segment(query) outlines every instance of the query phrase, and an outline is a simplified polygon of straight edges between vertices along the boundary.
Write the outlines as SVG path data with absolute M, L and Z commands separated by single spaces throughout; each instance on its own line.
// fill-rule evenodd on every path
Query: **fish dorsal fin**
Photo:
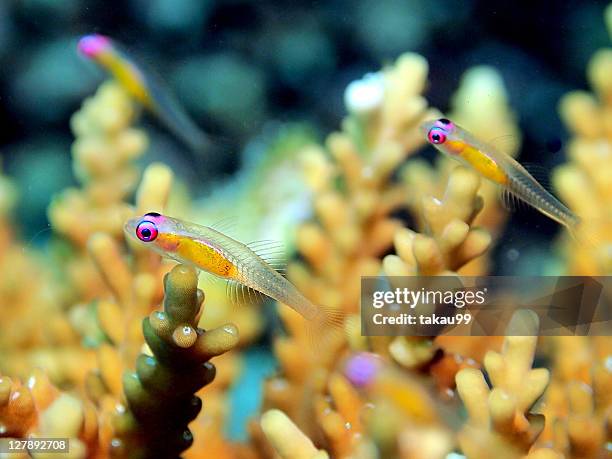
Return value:
M 231 233 L 235 232 L 237 225 L 237 221 L 236 217 L 232 216 L 227 216 L 218 220 L 213 224 L 209 227 L 215 230 L 226 235 L 231 236 Z
M 505 135 L 498 136 L 486 141 L 490 146 L 499 151 L 510 156 L 515 157 L 520 149 L 521 139 L 519 136 L 511 134 L 507 134 Z
M 533 178 L 545 189 L 552 194 L 550 179 L 550 174 L 546 167 L 539 164 L 526 162 L 528 163 L 521 164 Z
M 250 288 L 234 280 L 227 280 L 226 291 L 227 296 L 232 304 L 236 307 L 244 305 L 249 305 L 261 303 L 264 299 L 264 295 L 258 291 Z
M 284 246 L 281 242 L 270 240 L 262 240 L 260 241 L 256 241 L 246 244 L 248 248 L 252 250 L 257 255 L 273 269 L 284 275 L 287 259 Z

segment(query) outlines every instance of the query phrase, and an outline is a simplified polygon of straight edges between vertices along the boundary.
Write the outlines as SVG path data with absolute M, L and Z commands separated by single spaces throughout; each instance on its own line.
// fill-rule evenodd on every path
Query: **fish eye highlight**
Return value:
M 136 229 L 136 235 L 138 239 L 144 242 L 152 242 L 157 238 L 158 232 L 157 226 L 153 222 L 146 220 L 142 220 L 138 225 Z
M 445 132 L 442 129 L 435 127 L 428 132 L 428 139 L 430 143 L 435 144 L 441 144 L 445 142 L 447 137 Z

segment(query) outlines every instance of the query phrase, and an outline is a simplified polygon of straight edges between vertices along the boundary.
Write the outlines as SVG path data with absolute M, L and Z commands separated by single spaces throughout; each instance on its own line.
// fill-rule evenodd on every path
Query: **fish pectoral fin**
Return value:
M 227 296 L 234 307 L 256 304 L 263 302 L 264 295 L 258 291 L 250 288 L 234 280 L 227 280 L 226 289 Z
M 199 271 L 200 275 L 200 279 L 203 279 L 205 284 L 206 283 L 210 285 L 219 285 L 219 282 L 221 282 L 224 280 L 220 277 L 201 269 Z
M 273 269 L 284 276 L 287 260 L 284 245 L 278 241 L 268 240 L 264 240 L 260 241 L 256 241 L 246 244 L 248 248 L 252 250 L 257 255 Z

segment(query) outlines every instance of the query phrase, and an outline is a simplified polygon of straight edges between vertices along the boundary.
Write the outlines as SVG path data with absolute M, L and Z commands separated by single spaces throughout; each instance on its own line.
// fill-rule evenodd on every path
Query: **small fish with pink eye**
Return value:
M 160 119 L 162 123 L 194 152 L 201 154 L 212 147 L 209 137 L 194 122 L 161 82 L 156 79 L 151 72 L 147 72 L 117 43 L 106 36 L 98 34 L 91 34 L 82 37 L 78 43 L 78 50 L 84 56 L 92 60 L 111 74 L 132 97 Z
M 580 223 L 580 218 L 548 191 L 519 163 L 510 156 L 478 140 L 465 130 L 448 119 L 441 118 L 436 120 L 428 121 L 421 125 L 421 129 L 430 144 L 446 155 L 475 170 L 485 178 L 502 187 L 504 191 L 533 207 L 543 214 L 564 226 L 574 235 Z
M 313 304 L 289 281 L 274 268 L 273 262 L 274 252 L 269 250 L 272 246 L 267 243 L 244 244 L 211 227 L 199 225 L 152 212 L 139 217 L 131 219 L 125 224 L 124 229 L 127 235 L 161 255 L 192 266 L 228 281 L 228 292 L 235 301 L 241 293 L 244 301 L 248 296 L 253 301 L 253 292 L 258 292 L 290 307 L 307 320 L 313 333 L 318 335 L 328 330 L 339 331 L 343 323 L 343 314 L 337 310 Z
M 410 416 L 411 420 L 421 423 L 429 423 L 438 421 L 440 412 L 449 412 L 442 404 L 436 402 L 431 392 L 431 383 L 424 380 L 415 374 L 403 371 L 391 362 L 377 354 L 366 352 L 357 352 L 351 354 L 341 362 L 340 369 L 349 382 L 358 390 L 366 393 L 368 400 L 372 401 L 375 405 L 380 402 L 389 403 L 396 409 Z

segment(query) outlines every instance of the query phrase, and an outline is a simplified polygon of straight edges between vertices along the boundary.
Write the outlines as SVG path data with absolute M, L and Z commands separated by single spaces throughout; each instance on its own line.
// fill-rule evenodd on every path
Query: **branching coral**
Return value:
M 52 385 L 48 378 L 42 370 L 36 370 L 28 379 L 25 384 L 7 377 L 0 377 L 0 437 L 6 439 L 15 438 L 19 439 L 39 437 L 48 438 L 66 438 L 69 442 L 69 451 L 62 456 L 69 459 L 86 457 L 86 450 L 96 444 L 97 438 L 97 421 L 94 407 L 91 403 L 82 401 L 74 396 L 60 391 Z M 30 458 L 29 453 L 22 456 Z
M 452 416 L 443 421 L 439 411 L 440 405 L 433 399 L 426 385 L 415 375 L 388 362 L 374 354 L 362 353 L 351 356 L 345 367 L 345 374 L 360 391 L 365 400 L 361 405 L 366 411 L 361 413 L 361 422 L 368 436 L 361 439 L 360 446 L 377 450 L 380 457 L 424 458 L 442 458 L 452 451 L 454 442 L 449 426 L 452 422 Z
M 491 242 L 491 236 L 487 230 L 471 226 L 482 208 L 483 202 L 482 198 L 478 193 L 481 180 L 476 173 L 462 167 L 457 167 L 451 171 L 446 189 L 441 199 L 428 195 L 422 196 L 422 223 L 427 230 L 425 235 L 406 228 L 400 229 L 395 234 L 394 245 L 397 255 L 388 255 L 383 259 L 384 273 L 389 276 L 437 275 L 455 275 L 467 264 L 487 251 Z M 397 337 L 390 344 L 389 351 L 396 361 L 407 368 L 417 368 L 430 363 L 441 347 L 451 352 L 447 355 L 441 356 L 432 368 L 443 390 L 453 387 L 453 374 L 462 367 L 476 365 L 469 357 L 479 358 L 472 350 L 474 339 L 480 342 L 476 347 L 481 347 L 482 342 L 477 338 L 440 338 L 435 346 L 430 339 Z
M 326 145 L 329 155 L 322 147 L 310 146 L 302 151 L 302 164 L 306 179 L 313 192 L 315 221 L 301 225 L 298 229 L 296 246 L 305 261 L 290 263 L 287 276 L 313 303 L 334 307 L 353 314 L 358 311 L 360 276 L 377 275 L 381 267 L 380 256 L 391 246 L 394 233 L 402 225 L 390 214 L 404 203 L 405 188 L 391 179 L 395 168 L 423 143 L 417 126 L 428 113 L 426 101 L 420 94 L 425 84 L 427 65 L 423 58 L 412 53 L 400 57 L 395 64 L 363 84 L 374 85 L 374 90 L 366 93 L 374 96 L 367 110 L 363 110 L 361 89 L 347 91 L 347 105 L 351 114 L 344 122 L 342 131 L 329 135 Z M 276 341 L 275 348 L 284 376 L 271 381 L 266 385 L 265 406 L 282 408 L 308 435 L 317 435 L 309 401 L 313 396 L 326 390 L 328 370 L 334 361 L 334 355 L 342 341 L 326 347 L 326 352 L 309 355 L 307 351 L 312 345 L 303 330 L 301 319 L 291 311 L 279 309 L 290 335 Z
M 195 418 L 201 409 L 201 400 L 193 393 L 203 386 L 211 382 L 215 375 L 215 368 L 208 360 L 233 348 L 238 343 L 238 331 L 232 323 L 206 332 L 197 325 L 204 299 L 203 291 L 197 289 L 197 275 L 194 269 L 179 264 L 165 278 L 166 293 L 163 311 L 155 311 L 143 321 L 143 333 L 153 355 L 141 354 L 136 361 L 136 371 L 126 373 L 122 379 L 128 410 L 118 412 L 114 423 L 119 437 L 111 443 L 113 456 L 130 457 L 173 457 L 190 446 L 193 440 L 187 424 Z
M 325 143 L 331 159 L 321 147 L 311 147 L 303 153 L 303 165 L 306 178 L 313 191 L 314 212 L 317 222 L 304 224 L 297 230 L 297 248 L 308 264 L 294 264 L 289 267 L 289 276 L 312 300 L 320 304 L 334 305 L 348 313 L 356 313 L 359 296 L 359 276 L 376 275 L 380 269 L 380 257 L 391 245 L 395 232 L 402 225 L 390 215 L 404 204 L 406 190 L 402 185 L 391 180 L 391 176 L 400 163 L 419 148 L 423 142 L 418 126 L 423 119 L 431 114 L 421 93 L 426 82 L 427 62 L 421 57 L 411 53 L 400 57 L 395 64 L 366 84 L 380 86 L 380 91 L 366 113 L 355 105 L 357 96 L 347 96 L 349 108 L 353 113 L 343 122 L 344 130 L 330 135 Z
M 70 458 L 95 457 L 173 457 L 191 444 L 192 440 L 187 424 L 196 417 L 201 407 L 201 400 L 193 393 L 212 381 L 215 375 L 215 369 L 208 359 L 225 353 L 238 343 L 238 330 L 231 324 L 205 332 L 196 325 L 203 308 L 204 294 L 197 287 L 197 275 L 192 268 L 177 266 L 165 279 L 166 294 L 163 311 L 154 311 L 143 323 L 145 339 L 152 354 L 141 354 L 136 360 L 136 371 L 125 373 L 121 381 L 120 363 L 110 347 L 102 348 L 98 361 L 101 374 L 105 376 L 101 382 L 109 386 L 113 394 L 99 399 L 97 408 L 91 403 L 61 392 L 52 385 L 42 371 L 36 371 L 25 386 L 8 378 L 0 378 L 0 437 L 25 438 L 32 436 L 70 439 Z
M 458 270 L 470 261 L 484 253 L 490 245 L 491 237 L 487 231 L 469 226 L 482 208 L 482 198 L 477 194 L 481 180 L 476 173 L 459 166 L 451 173 L 446 190 L 441 200 L 431 196 L 424 196 L 422 205 L 424 222 L 428 229 L 428 234 L 420 234 L 408 229 L 402 229 L 395 234 L 395 249 L 399 255 L 388 255 L 384 260 L 385 273 L 390 276 L 403 276 L 449 274 Z
M 484 365 L 492 387 L 489 387 L 482 372 L 476 369 L 463 369 L 456 376 L 458 392 L 466 407 L 469 419 L 458 437 L 462 451 L 470 458 L 483 458 L 490 457 L 490 452 L 494 451 L 501 457 L 521 457 L 527 453 L 544 427 L 544 416 L 533 413 L 529 411 L 544 392 L 549 381 L 549 372 L 546 368 L 532 369 L 537 341 L 537 336 L 506 336 L 501 354 L 491 350 L 485 356 Z M 536 458 L 549 453 L 538 452 Z M 513 321 L 518 320 L 520 316 L 514 316 Z
M 551 384 L 547 391 L 542 411 L 546 418 L 546 429 L 539 441 L 540 444 L 552 446 L 554 450 L 567 457 L 586 458 L 594 458 L 603 457 L 609 453 L 609 443 L 612 438 L 610 427 L 612 423 L 612 367 L 610 363 L 610 351 L 612 344 L 610 337 L 596 337 L 592 339 L 584 337 L 556 337 L 550 339 L 551 350 L 555 358 Z
M 496 187 L 482 179 L 475 172 L 459 166 L 449 158 L 438 157 L 435 167 L 431 167 L 421 160 L 411 160 L 405 165 L 400 174 L 410 191 L 407 195 L 407 201 L 416 219 L 418 230 L 400 228 L 394 235 L 395 254 L 386 256 L 383 261 L 384 273 L 390 276 L 441 275 L 482 275 L 488 272 L 488 259 L 485 255 L 491 244 L 492 238 L 490 232 L 498 233 L 504 220 L 497 201 Z M 460 87 L 453 99 L 453 109 L 450 116 L 458 123 L 486 140 L 497 137 L 511 138 L 504 151 L 513 155 L 517 153 L 520 137 L 514 116 L 508 105 L 506 92 L 500 76 L 494 69 L 487 67 L 476 67 L 465 73 Z M 419 368 L 430 363 L 440 349 L 446 350 L 430 368 L 442 389 L 448 393 L 454 385 L 454 373 L 464 367 L 475 366 L 482 356 L 480 350 L 487 344 L 497 348 L 496 340 L 473 338 L 439 338 L 435 345 L 428 339 L 398 337 L 390 344 L 389 351 L 398 362 L 408 368 Z
M 25 245 L 16 239 L 10 215 L 18 199 L 15 187 L 6 177 L 0 175 L 0 273 L 0 352 L 3 356 L 0 360 L 0 371 L 16 376 L 27 377 L 34 366 L 41 366 L 51 371 L 56 376 L 60 373 L 46 365 L 47 357 L 71 354 L 71 350 L 66 347 L 76 342 L 77 336 L 73 331 L 58 299 L 58 289 L 53 282 L 49 270 L 35 253 L 31 246 Z
M 57 196 L 48 211 L 56 235 L 55 254 L 65 257 L 56 266 L 61 292 L 53 290 L 47 275 L 36 270 L 37 263 L 12 237 L 7 215 L 14 201 L 10 186 L 0 177 L 0 324 L 0 369 L 12 377 L 0 377 L 0 437 L 59 436 L 72 439 L 70 457 L 202 457 L 255 459 L 259 457 L 369 459 L 375 457 L 411 459 L 443 458 L 456 449 L 471 459 L 495 456 L 510 458 L 604 457 L 612 439 L 612 370 L 609 338 L 543 339 L 542 357 L 552 361 L 552 381 L 546 369 L 533 369 L 537 341 L 536 337 L 362 337 L 359 331 L 360 277 L 383 274 L 394 276 L 486 274 L 488 250 L 505 220 L 492 185 L 446 158 L 438 157 L 435 166 L 410 158 L 425 142 L 417 127 L 424 119 L 441 115 L 422 96 L 428 69 L 423 57 L 407 53 L 386 69 L 351 84 L 344 95 L 349 115 L 321 147 L 313 144 L 309 133 L 290 138 L 217 195 L 184 211 L 188 219 L 211 225 L 234 202 L 242 223 L 256 235 L 266 230 L 276 239 L 285 239 L 285 228 L 312 206 L 310 220 L 297 226 L 294 245 L 300 256 L 289 264 L 288 277 L 313 303 L 338 309 L 347 314 L 344 331 L 315 349 L 301 317 L 289 308 L 278 306 L 286 334 L 275 337 L 273 348 L 280 372 L 264 384 L 262 421 L 250 423 L 251 443 L 239 445 L 229 442 L 223 428 L 235 405 L 228 403 L 228 390 L 242 366 L 239 350 L 260 336 L 266 319 L 259 308 L 230 309 L 223 286 L 207 288 L 206 309 L 195 270 L 163 261 L 157 254 L 123 240 L 123 222 L 129 217 L 151 211 L 165 212 L 174 177 L 164 164 L 149 165 L 135 194 L 135 206 L 129 204 L 140 174 L 134 162 L 145 151 L 147 140 L 143 132 L 131 127 L 137 115 L 126 93 L 114 83 L 105 83 L 72 119 L 74 171 L 80 185 Z M 612 84 L 612 51 L 602 49 L 590 62 L 589 78 L 597 96 L 572 92 L 561 103 L 561 114 L 575 136 L 569 147 L 571 162 L 557 170 L 556 183 L 564 199 L 585 219 L 574 241 L 567 241 L 569 272 L 601 274 L 610 272 L 610 196 L 606 160 L 612 153 Z M 479 67 L 466 72 L 448 115 L 480 138 L 514 155 L 520 135 L 500 77 L 492 68 Z M 371 383 L 359 385 L 343 371 L 346 353 L 369 350 L 383 363 Z M 453 398 L 455 383 L 469 417 L 457 434 L 461 412 Z M 292 199 L 274 200 L 279 182 Z M 251 238 L 243 227 L 237 239 Z M 308 191 L 296 177 L 303 173 Z M 588 238 L 594 247 L 578 245 Z M 19 376 L 34 374 L 25 384 Z M 200 396 L 208 403 L 202 414 Z
M 126 301 L 129 288 L 125 287 L 125 272 L 117 262 L 119 249 L 115 246 L 120 239 L 124 219 L 132 214 L 131 206 L 122 201 L 132 192 L 139 175 L 132 162 L 144 151 L 146 140 L 144 133 L 129 127 L 135 116 L 131 101 L 118 86 L 108 83 L 101 87 L 96 96 L 86 101 L 72 119 L 73 131 L 78 136 L 73 145 L 74 168 L 83 188 L 66 190 L 55 199 L 48 209 L 53 231 L 66 237 L 72 243 L 57 251 L 58 257 L 52 266 L 62 266 L 53 272 L 56 282 L 52 282 L 47 274 L 38 273 L 29 262 L 28 275 L 23 274 L 19 263 L 13 257 L 11 272 L 23 279 L 36 278 L 37 285 L 27 287 L 26 309 L 30 314 L 23 317 L 24 325 L 11 327 L 39 347 L 34 351 L 14 353 L 3 363 L 6 370 L 13 374 L 27 375 L 35 365 L 45 368 L 56 382 L 81 385 L 93 362 L 89 351 L 78 345 L 78 334 L 89 320 L 83 320 L 97 313 L 96 306 L 90 307 L 89 301 L 95 297 L 108 294 L 107 284 L 113 289 L 123 288 L 118 299 Z M 87 241 L 95 231 L 102 231 L 113 236 L 113 241 L 105 241 L 98 252 L 100 261 L 105 260 L 108 273 L 118 268 L 116 275 L 107 276 L 108 283 L 101 282 L 100 276 L 87 250 Z M 89 327 L 83 336 L 87 344 L 94 344 L 105 337 L 98 327 Z M 155 183 L 157 195 L 168 191 L 162 180 Z M 114 337 L 123 331 L 114 324 L 106 336 Z M 100 311 L 112 311 L 107 302 L 101 302 Z M 12 340 L 23 350 L 26 346 L 22 339 Z M 18 315 L 20 308 L 15 305 L 7 310 Z M 17 304 L 17 298 L 9 294 L 3 297 Z M 11 338 L 9 331 L 1 335 Z M 3 275 L 3 280 L 10 281 L 9 277 Z M 22 281 L 13 285 L 25 285 Z M 152 173 L 159 168 L 152 167 Z M 70 309 L 70 315 L 63 309 Z
M 314 212 L 317 222 L 304 224 L 299 228 L 296 244 L 305 261 L 289 265 L 289 278 L 311 298 L 321 304 L 336 305 L 349 313 L 355 312 L 358 301 L 360 276 L 378 274 L 383 267 L 387 275 L 453 274 L 467 263 L 485 253 L 491 242 L 489 232 L 470 226 L 484 204 L 478 193 L 480 180 L 477 174 L 459 167 L 451 173 L 443 199 L 437 199 L 433 193 L 418 194 L 417 190 L 395 180 L 392 175 L 404 159 L 422 144 L 422 136 L 417 128 L 422 120 L 436 115 L 434 110 L 427 110 L 425 101 L 419 94 L 424 85 L 427 64 L 417 55 L 405 55 L 399 59 L 394 67 L 356 83 L 347 89 L 346 99 L 351 115 L 344 122 L 342 132 L 330 135 L 326 143 L 331 159 L 318 146 L 305 150 L 303 162 L 307 180 L 314 193 Z M 364 435 L 361 418 L 356 414 L 367 403 L 338 375 L 329 371 L 335 361 L 333 346 L 312 360 L 304 350 L 308 345 L 298 317 L 290 311 L 280 310 L 290 336 L 276 341 L 275 349 L 285 376 L 271 380 L 266 386 L 265 406 L 282 408 L 316 443 L 325 442 L 334 456 L 343 457 L 371 453 L 375 447 Z M 390 355 L 405 368 L 418 368 L 430 363 L 439 350 L 429 339 L 367 339 L 359 336 L 358 316 L 349 316 L 346 325 L 347 339 L 351 347 L 358 349 L 371 348 L 384 355 Z M 417 427 L 404 415 L 393 415 L 403 423 L 408 419 L 412 427 L 403 430 L 402 435 L 406 440 L 400 448 L 405 457 L 421 457 L 408 439 L 427 432 L 446 445 L 453 444 L 446 432 L 436 430 L 436 426 Z M 436 361 L 437 377 L 444 388 L 452 386 L 452 378 L 458 369 L 477 365 L 472 360 L 449 353 Z M 423 235 L 402 226 L 401 222 L 392 218 L 393 211 L 411 204 L 416 195 L 422 200 Z M 397 255 L 387 255 L 382 264 L 380 258 L 394 241 Z M 388 452 L 399 447 L 392 442 L 382 448 Z M 315 416 L 311 414 L 308 400 L 314 400 Z M 389 417 L 393 408 L 388 412 L 377 419 Z M 448 449 L 438 447 L 440 454 Z
M 278 454 L 283 459 L 326 459 L 330 457 L 325 451 L 319 450 L 315 447 L 310 439 L 299 430 L 299 429 L 281 410 L 270 410 L 263 414 L 261 422 L 263 430 Z
M 95 348 L 95 360 L 86 355 L 73 357 L 86 372 L 71 380 L 78 386 L 84 385 L 93 400 L 98 400 L 106 393 L 117 397 L 121 391 L 120 375 L 126 364 L 133 361 L 142 343 L 140 321 L 162 297 L 161 280 L 168 267 L 162 264 L 159 256 L 140 251 L 135 254 L 132 268 L 123 256 L 121 244 L 108 233 L 99 232 L 90 236 L 87 246 L 87 251 L 83 254 L 95 269 L 96 276 L 101 279 L 98 289 L 110 294 L 100 294 L 95 300 L 74 304 L 70 312 L 71 325 L 82 337 L 83 342 L 89 347 Z M 148 206 L 152 210 L 162 210 L 168 196 L 173 175 L 166 166 L 153 164 L 147 168 L 137 194 L 137 207 Z
M 582 220 L 572 239 L 566 236 L 565 249 L 568 272 L 573 274 L 592 275 L 604 275 L 612 273 L 612 187 L 610 187 L 610 177 L 612 173 L 612 85 L 610 77 L 612 70 L 612 49 L 607 48 L 598 51 L 592 58 L 588 66 L 587 75 L 595 95 L 582 91 L 573 91 L 564 96 L 560 103 L 559 110 L 562 118 L 574 137 L 570 141 L 567 148 L 570 162 L 559 167 L 554 171 L 553 182 L 561 196 L 569 206 Z
M 131 127 L 136 115 L 133 103 L 121 87 L 111 81 L 101 86 L 95 96 L 85 101 L 81 109 L 73 116 L 71 123 L 76 139 L 72 147 L 75 175 L 83 187 L 76 189 L 68 189 L 55 198 L 48 210 L 49 219 L 54 230 L 69 240 L 79 255 L 70 257 L 66 270 L 74 289 L 70 292 L 81 299 L 90 299 L 101 293 L 99 278 L 85 252 L 87 242 L 91 234 L 102 230 L 117 239 L 122 238 L 123 222 L 132 215 L 132 210 L 125 201 L 136 185 L 140 174 L 132 162 L 143 154 L 148 142 L 144 132 Z
M 436 404 L 423 385 L 415 378 L 383 361 L 373 354 L 359 353 L 348 359 L 351 370 L 346 370 L 347 376 L 342 373 L 342 365 L 330 374 L 325 388 L 328 395 L 315 394 L 314 399 L 315 416 L 323 434 L 327 453 L 314 447 L 311 441 L 279 410 L 270 410 L 262 415 L 261 426 L 269 441 L 281 457 L 317 457 L 321 455 L 342 458 L 400 457 L 409 459 L 430 458 L 443 458 L 452 450 L 454 441 L 451 433 L 438 416 Z

